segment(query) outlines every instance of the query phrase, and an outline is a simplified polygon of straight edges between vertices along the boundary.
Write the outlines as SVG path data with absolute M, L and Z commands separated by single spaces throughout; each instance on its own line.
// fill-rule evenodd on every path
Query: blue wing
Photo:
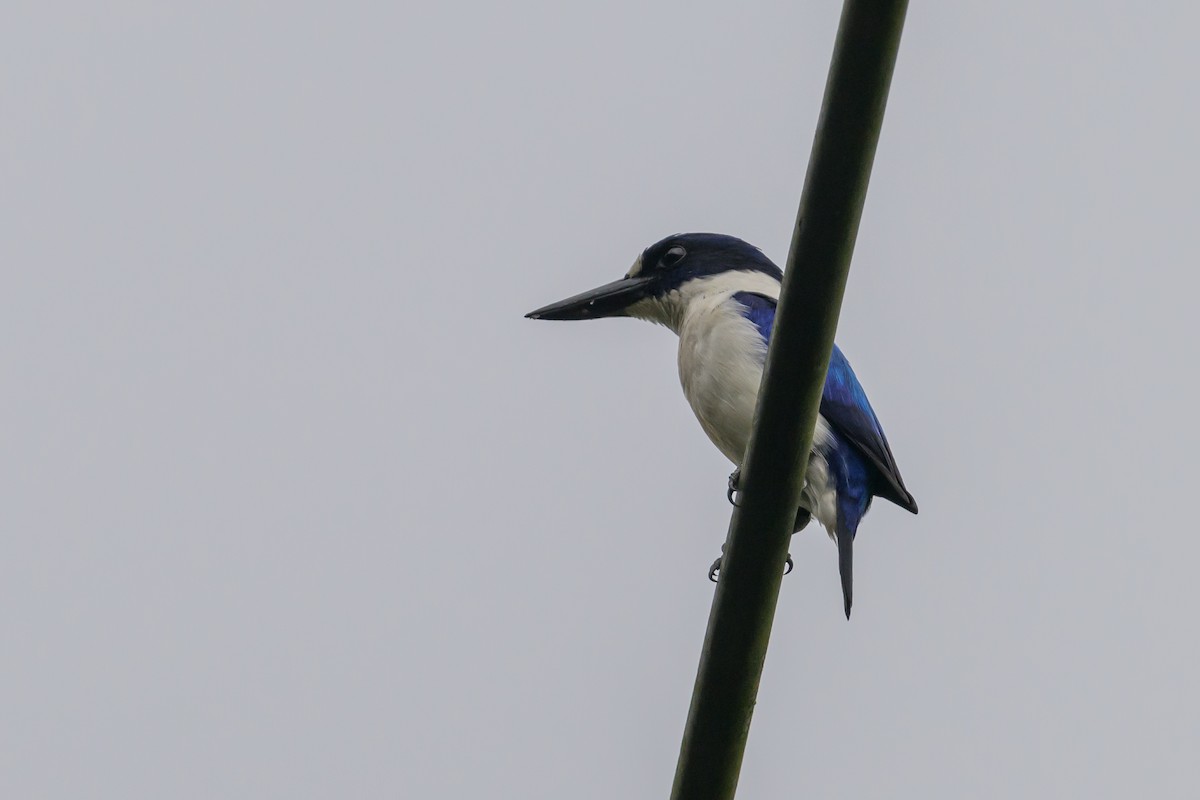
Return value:
M 836 345 L 833 349 L 820 404 L 820 413 L 834 430 L 864 456 L 875 469 L 881 479 L 874 488 L 874 493 L 914 513 L 918 510 L 915 500 L 906 489 L 879 421 L 848 361 Z M 776 301 L 769 297 L 751 292 L 737 292 L 733 298 L 745 307 L 745 317 L 756 325 L 764 339 L 769 341 L 775 317 Z

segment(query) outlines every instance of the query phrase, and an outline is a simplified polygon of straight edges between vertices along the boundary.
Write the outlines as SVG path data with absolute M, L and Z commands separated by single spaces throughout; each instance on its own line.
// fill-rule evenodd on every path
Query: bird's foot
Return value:
M 722 555 L 715 560 L 710 567 L 708 575 L 710 581 L 717 582 L 724 555 L 724 546 L 722 546 Z M 784 575 L 790 574 L 794 567 L 792 558 L 789 553 L 786 558 Z
M 739 493 L 740 475 L 740 466 L 731 473 L 728 480 L 727 499 L 735 507 L 739 505 L 737 498 Z
M 711 564 L 708 576 L 711 582 L 717 582 L 717 574 L 719 573 L 723 560 L 725 548 L 725 544 L 721 544 L 721 555 Z

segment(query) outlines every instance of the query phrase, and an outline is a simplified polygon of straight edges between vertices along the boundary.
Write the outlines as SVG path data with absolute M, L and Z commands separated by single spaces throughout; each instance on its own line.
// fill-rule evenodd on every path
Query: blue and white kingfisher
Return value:
M 781 287 L 782 271 L 755 246 L 729 235 L 690 233 L 668 237 L 643 251 L 624 278 L 526 314 L 531 319 L 572 320 L 627 316 L 665 325 L 679 336 L 678 366 L 684 394 L 707 436 L 737 468 L 729 479 L 731 501 L 751 431 L 761 378 Z M 849 619 L 852 602 L 852 548 L 857 529 L 874 496 L 882 497 L 915 514 L 918 506 L 905 486 L 877 416 L 844 354 L 834 345 L 827 374 L 794 532 L 800 531 L 814 514 L 837 544 L 845 613 Z M 719 570 L 720 558 L 709 571 L 712 579 Z

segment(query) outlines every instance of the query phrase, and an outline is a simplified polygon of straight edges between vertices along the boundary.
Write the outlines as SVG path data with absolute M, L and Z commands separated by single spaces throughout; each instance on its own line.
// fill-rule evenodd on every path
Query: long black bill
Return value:
M 642 276 L 621 279 L 530 312 L 524 316 L 531 319 L 562 320 L 580 320 L 616 316 L 623 316 L 630 305 L 645 297 L 650 279 Z

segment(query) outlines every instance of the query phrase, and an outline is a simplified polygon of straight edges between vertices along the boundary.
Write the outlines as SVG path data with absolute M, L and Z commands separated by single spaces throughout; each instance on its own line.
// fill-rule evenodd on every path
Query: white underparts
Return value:
M 693 280 L 661 298 L 641 300 L 628 309 L 629 315 L 668 326 L 679 335 L 678 368 L 685 395 L 702 428 L 721 452 L 737 466 L 742 462 L 752 426 L 766 346 L 757 327 L 743 315 L 743 308 L 732 296 L 738 292 L 751 292 L 777 299 L 781 285 L 771 276 L 758 272 L 727 272 Z M 830 430 L 822 417 L 818 419 L 801 502 L 833 536 L 836 525 L 836 493 L 825 459 L 821 454 L 830 440 Z

